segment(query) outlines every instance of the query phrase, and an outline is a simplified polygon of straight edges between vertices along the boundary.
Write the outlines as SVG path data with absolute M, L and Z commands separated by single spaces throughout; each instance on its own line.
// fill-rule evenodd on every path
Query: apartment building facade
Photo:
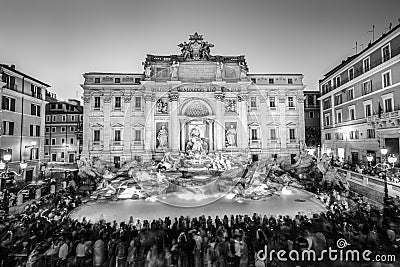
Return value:
M 49 85 L 20 71 L 16 70 L 14 65 L 9 66 L 4 64 L 0 64 L 0 97 L 2 101 L 0 112 L 1 127 L 0 144 L 0 160 L 4 162 L 7 161 L 7 167 L 9 172 L 14 174 L 15 178 L 29 182 L 38 178 L 44 157 L 45 109 L 45 95 Z M 4 155 L 11 155 L 11 160 L 5 160 Z
M 321 95 L 320 100 L 321 105 L 320 109 L 321 119 L 323 151 L 332 154 L 340 159 L 355 163 L 362 161 L 366 162 L 366 154 L 374 155 L 374 159 L 381 160 L 380 148 L 388 148 L 388 154 L 399 156 L 400 116 L 400 25 L 397 25 L 374 42 L 369 44 L 363 51 L 349 58 L 327 73 L 324 78 L 320 80 L 319 87 Z
M 83 116 L 83 108 L 79 100 L 71 99 L 67 101 L 60 101 L 52 98 L 46 106 L 45 135 L 44 158 L 45 162 L 74 163 L 79 159 L 82 149 L 82 138 Z

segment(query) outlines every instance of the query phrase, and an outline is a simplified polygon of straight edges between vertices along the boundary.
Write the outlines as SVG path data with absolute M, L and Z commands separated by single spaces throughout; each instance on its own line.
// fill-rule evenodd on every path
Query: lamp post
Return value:
M 380 174 L 380 175 L 384 180 L 384 202 L 385 204 L 388 199 L 388 190 L 387 179 L 386 174 L 387 176 L 387 170 L 389 166 L 386 162 L 386 155 L 388 151 L 385 147 L 382 147 L 380 150 L 382 157 L 383 155 L 382 171 Z

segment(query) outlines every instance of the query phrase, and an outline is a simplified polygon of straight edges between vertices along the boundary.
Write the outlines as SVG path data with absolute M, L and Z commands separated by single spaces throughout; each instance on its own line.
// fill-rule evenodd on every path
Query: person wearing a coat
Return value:
M 106 260 L 106 246 L 104 241 L 102 238 L 98 238 L 100 239 L 96 240 L 93 246 L 93 266 L 95 267 L 99 267 L 103 266 Z

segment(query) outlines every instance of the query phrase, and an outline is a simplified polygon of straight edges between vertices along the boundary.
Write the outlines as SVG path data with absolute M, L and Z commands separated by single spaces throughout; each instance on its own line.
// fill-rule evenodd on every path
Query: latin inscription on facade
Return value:
M 184 81 L 208 81 L 213 80 L 215 79 L 216 69 L 216 65 L 214 64 L 205 64 L 202 62 L 195 62 L 191 63 L 185 63 L 180 65 L 179 68 L 179 80 Z

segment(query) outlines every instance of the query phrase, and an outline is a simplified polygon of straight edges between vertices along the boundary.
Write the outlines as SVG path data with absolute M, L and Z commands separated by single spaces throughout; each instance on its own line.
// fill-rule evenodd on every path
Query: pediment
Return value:
M 124 125 L 120 123 L 115 123 L 111 125 L 111 127 L 116 128 L 120 128 L 124 127 Z
M 279 126 L 279 123 L 275 122 L 271 122 L 266 125 L 268 126 Z
M 285 125 L 287 126 L 296 126 L 296 123 L 292 122 L 290 122 Z
M 253 122 L 247 125 L 250 127 L 260 127 L 259 123 L 255 122 Z
M 89 127 L 94 128 L 102 128 L 103 126 L 103 125 L 99 123 L 94 123 L 96 124 L 93 124 Z
M 139 123 L 136 123 L 131 126 L 133 128 L 144 128 L 145 126 L 144 125 Z

